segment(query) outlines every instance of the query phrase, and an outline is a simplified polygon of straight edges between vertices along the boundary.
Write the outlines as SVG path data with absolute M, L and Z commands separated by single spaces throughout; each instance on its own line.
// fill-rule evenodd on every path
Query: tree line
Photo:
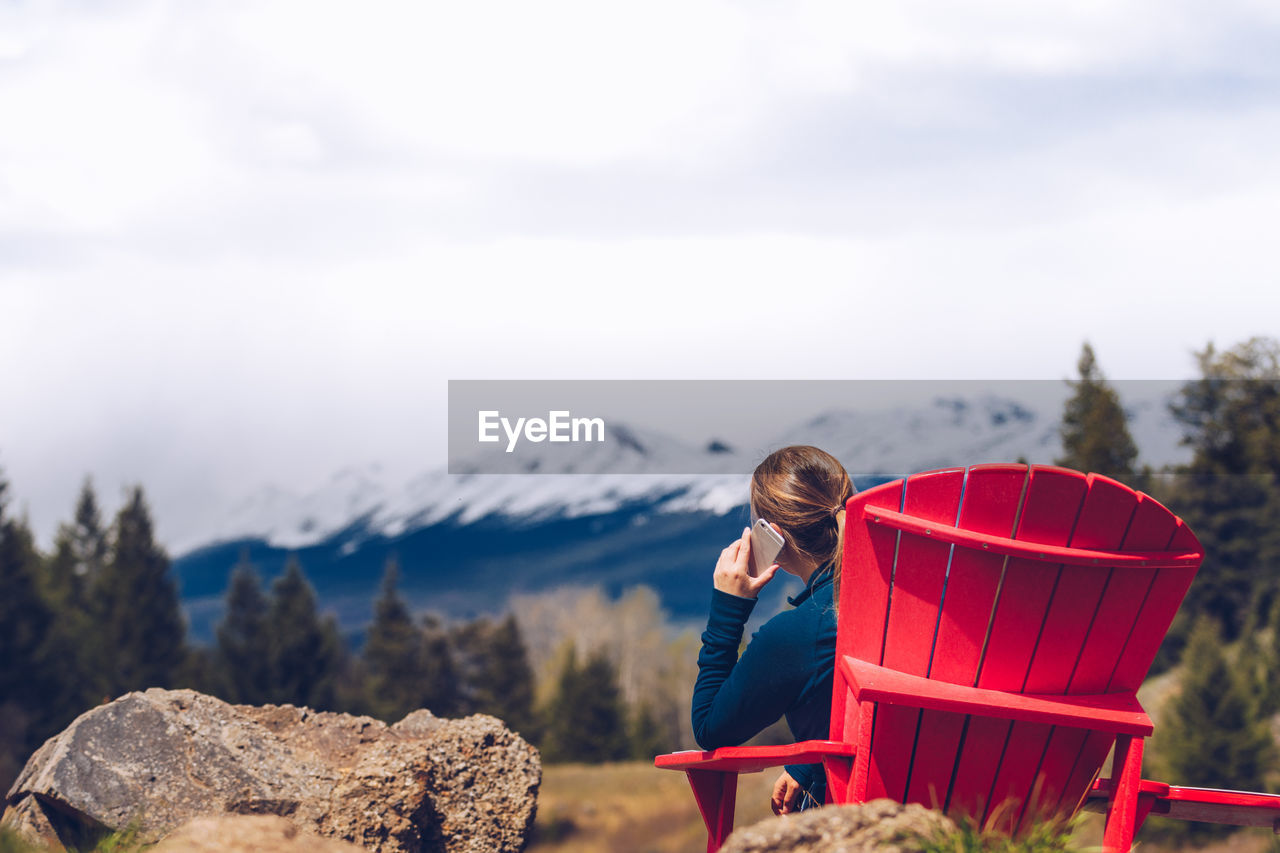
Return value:
M 8 484 L 0 476 L 0 789 L 6 789 L 33 750 L 87 709 L 125 693 L 151 687 L 186 687 L 241 704 L 290 704 L 371 716 L 391 723 L 422 707 L 446 718 L 481 713 L 495 715 L 539 747 L 548 761 L 601 761 L 650 756 L 687 740 L 681 726 L 688 698 L 628 672 L 662 672 L 662 665 L 634 658 L 665 653 L 666 623 L 654 592 L 641 588 L 614 604 L 595 590 L 564 590 L 545 596 L 524 596 L 520 603 L 541 642 L 532 656 L 515 614 L 447 623 L 433 614 L 415 615 L 398 589 L 401 568 L 393 558 L 388 562 L 361 645 L 343 637 L 334 616 L 321 613 L 315 592 L 295 556 L 268 586 L 245 554 L 231 570 L 223 615 L 210 646 L 190 643 L 168 557 L 155 539 L 151 514 L 141 486 L 132 488 L 110 524 L 104 524 L 92 482 L 85 480 L 71 522 L 60 524 L 50 554 L 40 553 L 25 519 L 8 512 Z M 662 641 L 623 648 L 597 630 L 582 635 L 582 627 L 637 624 L 640 632 Z
M 1280 341 L 1255 337 L 1219 353 L 1211 344 L 1195 355 L 1200 377 L 1184 384 L 1169 407 L 1192 457 L 1187 463 L 1158 470 L 1135 467 L 1138 456 L 1119 397 L 1103 375 L 1090 345 L 1084 344 L 1061 428 L 1064 453 L 1057 464 L 1106 474 L 1147 491 L 1184 519 L 1205 547 L 1205 559 L 1159 653 L 1153 674 L 1180 663 L 1176 688 L 1160 708 L 1153 709 L 1157 724 L 1147 763 L 1155 774 L 1181 785 L 1272 791 L 1280 777 L 1280 762 L 1271 725 L 1280 709 L 1280 514 Z M 1155 822 L 1155 835 L 1206 838 L 1231 831 L 1215 825 Z

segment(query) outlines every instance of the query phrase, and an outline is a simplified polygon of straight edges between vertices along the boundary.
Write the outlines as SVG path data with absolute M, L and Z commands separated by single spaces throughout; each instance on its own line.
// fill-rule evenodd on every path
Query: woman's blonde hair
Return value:
M 786 543 L 779 557 L 790 553 L 818 566 L 834 560 L 834 577 L 839 584 L 844 525 L 844 506 L 855 490 L 851 479 L 840 462 L 827 452 L 810 445 L 793 445 L 774 451 L 757 466 L 751 478 L 750 498 L 758 516 L 778 525 L 784 532 Z

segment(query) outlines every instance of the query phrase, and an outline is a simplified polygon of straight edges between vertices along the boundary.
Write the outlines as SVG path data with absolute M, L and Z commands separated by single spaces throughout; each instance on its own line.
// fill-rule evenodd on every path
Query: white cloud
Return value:
M 760 2 L 352 4 L 284 0 L 202 4 L 138 1 L 0 5 L 0 392 L 0 460 L 44 533 L 68 511 L 81 475 L 149 482 L 178 527 L 270 478 L 286 483 L 382 455 L 408 465 L 440 451 L 445 380 L 490 377 L 930 377 L 1067 375 L 1086 336 L 1113 377 L 1177 376 L 1190 369 L 1189 348 L 1259 334 L 1280 311 L 1268 233 L 1280 181 L 1274 150 L 1280 13 L 1269 3 L 939 3 Z

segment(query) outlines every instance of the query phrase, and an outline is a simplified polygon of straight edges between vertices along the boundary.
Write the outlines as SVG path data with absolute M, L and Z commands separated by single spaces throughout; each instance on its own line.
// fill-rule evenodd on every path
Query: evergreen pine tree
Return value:
M 232 688 L 225 668 L 216 645 L 194 645 L 188 647 L 187 656 L 177 670 L 174 681 L 174 687 L 188 689 L 225 699 L 232 695 Z
M 549 761 L 578 762 L 600 762 L 623 759 L 628 751 L 626 716 L 614 668 L 604 651 L 596 652 L 579 668 L 575 652 L 571 647 L 558 681 L 556 692 L 548 709 L 543 755 Z
M 423 706 L 429 689 L 424 659 L 425 639 L 423 632 L 415 625 L 407 605 L 398 592 L 399 568 L 397 561 L 391 557 L 385 566 L 380 595 L 375 603 L 375 611 L 362 652 L 362 658 L 367 676 L 368 713 L 391 723 Z
M 290 555 L 283 574 L 273 582 L 268 618 L 271 628 L 272 701 L 329 710 L 333 705 L 338 676 L 342 668 L 342 645 L 336 622 L 331 616 L 322 620 L 318 614 L 315 592 L 306 578 L 296 557 Z
M 577 752 L 574 739 L 575 735 L 569 715 L 578 699 L 580 676 L 576 649 L 570 641 L 555 683 L 554 691 L 543 710 L 543 719 L 542 723 L 543 741 L 539 744 L 543 760 L 549 762 L 566 762 L 576 760 Z
M 630 754 L 633 759 L 651 761 L 656 755 L 670 751 L 672 742 L 665 728 L 660 723 L 658 717 L 648 702 L 642 702 L 632 710 L 629 729 Z
M 1261 618 L 1273 592 L 1272 585 L 1280 566 L 1280 342 L 1256 337 L 1219 355 L 1211 345 L 1196 355 L 1202 378 L 1185 384 L 1171 410 L 1183 426 L 1183 442 L 1194 450 L 1191 462 L 1178 470 L 1177 487 L 1169 496 L 1169 504 L 1195 531 L 1207 552 L 1185 606 L 1191 614 L 1208 613 L 1221 623 L 1228 639 L 1235 639 L 1252 611 Z
M 503 720 L 509 727 L 529 739 L 537 740 L 536 719 L 533 711 L 534 699 L 534 677 L 527 651 L 514 616 L 509 614 L 499 623 L 495 624 L 486 618 L 463 624 L 452 633 L 452 642 L 463 692 L 461 712 L 490 714 Z
M 482 683 L 492 698 L 489 712 L 503 720 L 513 729 L 536 739 L 534 707 L 534 677 L 527 649 L 514 614 L 509 613 L 492 631 L 489 644 L 489 653 Z
M 30 752 L 49 734 L 50 717 L 60 696 L 61 686 L 58 682 L 58 662 L 50 659 L 48 643 L 54 617 L 39 589 L 38 558 L 26 523 L 6 516 L 8 483 L 0 476 L 0 789 L 6 790 Z
M 1270 708 L 1273 693 L 1271 663 L 1268 652 L 1261 642 L 1259 625 L 1256 616 L 1250 615 L 1246 622 L 1236 649 L 1233 668 L 1234 674 L 1248 702 L 1248 718 L 1261 721 L 1274 711 Z
M 131 489 L 113 524 L 106 562 L 91 587 L 95 632 L 98 638 L 97 670 L 103 694 L 112 698 L 131 690 L 170 686 L 186 657 L 184 620 L 180 608 L 176 584 L 170 574 L 170 559 L 154 540 L 153 525 L 141 486 Z
M 1280 672 L 1280 594 L 1273 594 L 1272 605 L 1267 622 L 1269 642 L 1258 654 L 1261 659 L 1259 664 L 1261 685 L 1260 694 L 1259 713 L 1266 718 L 1280 712 L 1280 680 L 1274 675 Z
M 233 569 L 226 597 L 226 612 L 216 631 L 216 655 L 212 675 L 223 687 L 221 695 L 228 701 L 247 704 L 265 704 L 273 694 L 272 647 L 271 626 L 269 619 L 270 603 L 263 589 L 260 577 L 245 552 Z
M 1189 786 L 1263 791 L 1264 776 L 1275 761 L 1275 748 L 1266 723 L 1257 717 L 1248 685 L 1228 664 L 1224 656 L 1217 622 L 1203 615 L 1194 625 L 1184 655 L 1180 691 L 1166 702 L 1156 742 L 1158 758 L 1169 777 Z M 1194 825 L 1188 830 L 1193 834 L 1207 834 L 1213 832 L 1208 827 Z
M 437 716 L 455 716 L 461 708 L 461 698 L 459 679 L 450 634 L 445 625 L 435 616 L 427 615 L 422 619 L 421 628 L 423 633 L 421 706 L 430 710 Z
M 58 659 L 67 691 L 58 705 L 66 710 L 59 718 L 68 721 L 100 700 L 96 652 L 99 641 L 95 634 L 90 589 L 100 575 L 107 560 L 107 536 L 90 479 L 86 477 L 77 500 L 72 522 L 60 524 L 54 540 L 53 554 L 43 562 L 42 581 L 44 596 L 55 615 L 50 642 L 57 649 L 51 653 Z
M 75 614 L 87 614 L 88 589 L 101 573 L 107 558 L 107 538 L 91 479 L 86 477 L 77 500 L 72 523 L 60 525 L 54 541 L 54 552 L 48 563 L 46 575 L 46 587 L 49 599 L 60 612 L 60 618 L 67 618 Z
M 1097 364 L 1092 347 L 1085 342 L 1077 366 L 1080 379 L 1069 383 L 1075 391 L 1065 405 L 1060 431 L 1065 455 L 1056 460 L 1056 464 L 1086 472 L 1097 472 L 1133 485 L 1135 472 L 1133 466 L 1137 456 L 1137 449 L 1128 430 L 1127 419 L 1116 393 L 1106 381 Z

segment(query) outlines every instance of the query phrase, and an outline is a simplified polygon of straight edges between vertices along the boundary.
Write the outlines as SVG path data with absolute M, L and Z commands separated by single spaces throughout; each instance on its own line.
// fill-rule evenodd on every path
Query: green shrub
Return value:
M 1066 853 L 1077 849 L 1073 842 L 1073 833 L 1080 820 L 1079 816 L 1068 822 L 1057 820 L 1038 821 L 1032 824 L 1015 838 L 989 828 L 983 828 L 971 819 L 962 817 L 955 819 L 957 829 L 942 832 L 922 840 L 921 853 Z

